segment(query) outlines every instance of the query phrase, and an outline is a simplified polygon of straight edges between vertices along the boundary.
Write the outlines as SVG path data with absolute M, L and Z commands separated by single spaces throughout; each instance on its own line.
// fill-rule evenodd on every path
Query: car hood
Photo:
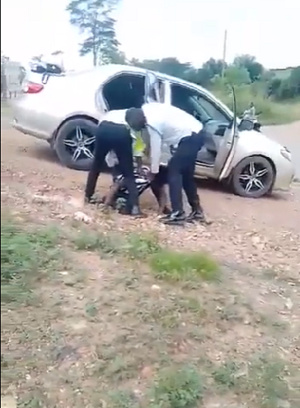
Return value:
M 283 146 L 279 143 L 273 140 L 264 134 L 260 132 L 253 130 L 246 130 L 244 131 L 240 131 L 239 133 L 239 137 L 242 143 L 247 143 L 247 146 L 251 146 L 253 150 L 264 150 L 268 152 L 274 151 L 275 150 L 279 150 L 283 148 Z

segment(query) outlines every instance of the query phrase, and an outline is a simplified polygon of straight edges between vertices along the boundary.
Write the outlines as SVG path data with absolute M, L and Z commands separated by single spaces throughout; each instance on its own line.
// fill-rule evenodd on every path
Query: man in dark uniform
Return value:
M 90 170 L 88 176 L 85 191 L 85 202 L 92 203 L 97 181 L 104 164 L 106 155 L 110 152 L 114 152 L 118 160 L 120 170 L 123 174 L 125 183 L 129 193 L 129 201 L 130 215 L 137 216 L 142 216 L 139 206 L 138 192 L 135 181 L 134 172 L 133 154 L 132 147 L 134 137 L 124 119 L 125 111 L 120 110 L 118 111 L 109 111 L 99 125 L 96 133 L 95 150 L 95 156 Z

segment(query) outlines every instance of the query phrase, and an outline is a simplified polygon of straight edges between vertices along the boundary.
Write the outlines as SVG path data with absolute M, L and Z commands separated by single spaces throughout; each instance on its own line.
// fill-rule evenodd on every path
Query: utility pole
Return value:
M 225 68 L 226 64 L 226 59 L 227 43 L 227 29 L 225 29 L 224 35 L 223 52 L 223 62 L 222 73 L 222 77 L 224 77 Z

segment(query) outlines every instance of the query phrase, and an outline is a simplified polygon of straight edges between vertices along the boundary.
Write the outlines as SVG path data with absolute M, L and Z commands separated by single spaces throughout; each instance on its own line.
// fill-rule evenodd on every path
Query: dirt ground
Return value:
M 158 224 L 155 203 L 150 194 L 145 194 L 143 205 L 148 217 L 138 221 L 114 214 L 104 214 L 96 209 L 83 206 L 82 199 L 86 174 L 62 168 L 47 144 L 16 132 L 4 120 L 1 136 L 2 207 L 22 223 L 29 220 L 32 225 L 55 225 L 74 234 L 86 234 L 82 240 L 88 240 L 88 233 L 118 234 L 149 234 L 158 238 L 160 245 L 180 251 L 206 251 L 221 264 L 220 282 L 203 282 L 193 285 L 177 284 L 156 280 L 139 257 L 130 261 L 124 255 L 106 258 L 93 250 L 78 251 L 68 247 L 75 266 L 60 266 L 54 278 L 49 275 L 35 290 L 42 305 L 38 310 L 30 304 L 22 309 L 10 308 L 2 310 L 2 356 L 4 360 L 2 393 L 6 400 L 14 398 L 21 407 L 121 407 L 152 407 L 263 408 L 297 408 L 300 403 L 298 367 L 300 362 L 299 336 L 300 330 L 300 252 L 300 186 L 296 183 L 289 193 L 258 200 L 249 200 L 232 195 L 211 183 L 201 182 L 198 190 L 204 207 L 213 224 L 207 227 L 198 225 L 175 229 Z M 204 379 L 203 397 L 196 405 L 156 404 L 145 396 L 165 368 L 189 364 L 198 367 Z M 111 180 L 107 174 L 100 179 L 100 191 L 104 192 Z M 275 373 L 282 362 L 282 371 Z

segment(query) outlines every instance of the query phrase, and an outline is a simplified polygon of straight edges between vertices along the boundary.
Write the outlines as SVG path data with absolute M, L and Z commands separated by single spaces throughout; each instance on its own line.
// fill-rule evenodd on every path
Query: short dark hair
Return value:
M 146 119 L 143 110 L 140 108 L 131 108 L 127 110 L 125 114 L 125 120 L 128 124 L 133 130 L 138 131 L 142 130 L 145 127 L 146 123 Z

